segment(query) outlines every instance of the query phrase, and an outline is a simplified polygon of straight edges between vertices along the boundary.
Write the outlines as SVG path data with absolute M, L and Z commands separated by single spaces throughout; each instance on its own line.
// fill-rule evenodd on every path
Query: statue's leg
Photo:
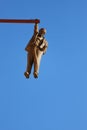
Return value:
M 31 72 L 33 62 L 33 58 L 32 53 L 29 52 L 27 55 L 27 65 L 26 72 L 24 74 L 26 78 L 29 78 L 29 76 Z
M 40 64 L 41 59 L 43 52 L 38 49 L 37 48 L 36 53 L 34 59 L 34 77 L 37 78 L 38 78 L 38 76 Z

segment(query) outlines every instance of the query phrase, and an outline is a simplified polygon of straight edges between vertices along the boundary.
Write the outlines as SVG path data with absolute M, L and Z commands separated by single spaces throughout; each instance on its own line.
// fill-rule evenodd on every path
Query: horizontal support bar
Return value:
M 40 23 L 40 20 L 39 19 L 0 19 L 0 23 L 38 23 L 36 24 Z

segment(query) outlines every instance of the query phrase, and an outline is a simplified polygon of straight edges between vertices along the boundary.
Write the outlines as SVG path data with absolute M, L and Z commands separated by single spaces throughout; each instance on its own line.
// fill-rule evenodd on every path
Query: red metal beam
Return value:
M 36 24 L 40 23 L 40 20 L 39 19 L 0 19 L 0 23 L 38 23 Z

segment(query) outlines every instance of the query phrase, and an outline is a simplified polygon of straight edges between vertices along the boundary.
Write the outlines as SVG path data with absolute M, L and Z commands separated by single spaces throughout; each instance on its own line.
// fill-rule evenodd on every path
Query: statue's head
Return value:
M 39 35 L 44 36 L 46 33 L 46 29 L 45 28 L 41 28 L 39 31 Z

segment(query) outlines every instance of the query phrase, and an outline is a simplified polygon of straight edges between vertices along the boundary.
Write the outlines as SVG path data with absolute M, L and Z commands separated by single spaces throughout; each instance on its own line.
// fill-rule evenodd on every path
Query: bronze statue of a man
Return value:
M 39 30 L 38 29 L 38 24 L 36 23 L 34 27 L 34 33 L 32 37 L 28 43 L 25 49 L 27 52 L 27 68 L 25 73 L 24 74 L 26 78 L 29 78 L 31 71 L 33 63 L 34 65 L 34 73 L 33 74 L 35 78 L 38 78 L 39 68 L 42 55 L 45 54 L 46 50 L 47 50 L 48 44 L 44 36 L 46 33 L 46 29 L 42 28 Z

